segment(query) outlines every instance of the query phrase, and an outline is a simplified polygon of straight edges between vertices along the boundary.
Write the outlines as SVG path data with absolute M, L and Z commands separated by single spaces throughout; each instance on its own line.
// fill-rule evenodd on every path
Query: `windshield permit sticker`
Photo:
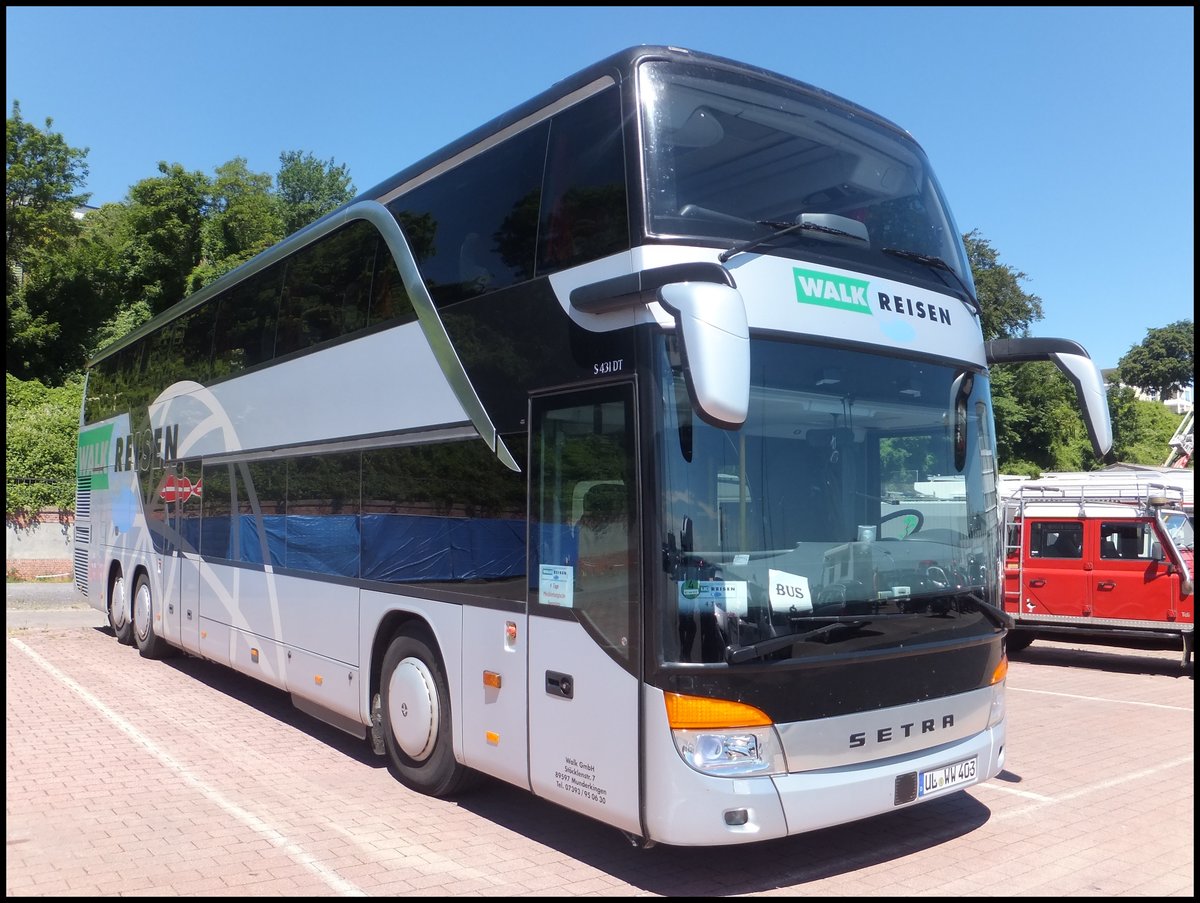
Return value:
M 867 296 L 869 284 L 866 280 L 856 279 L 800 268 L 793 268 L 798 303 L 810 304 L 873 315 Z
M 570 566 L 558 566 L 542 564 L 539 569 L 539 603 L 545 605 L 554 605 L 569 608 L 573 607 L 573 590 L 574 568 Z
M 779 613 L 788 613 L 794 611 L 800 613 L 813 611 L 812 599 L 808 577 L 770 568 L 768 572 L 769 584 L 769 596 L 771 611 Z
M 748 600 L 747 583 L 743 581 L 693 581 L 678 582 L 678 606 L 681 614 L 696 612 L 707 613 L 719 609 L 727 614 L 742 617 L 748 616 Z

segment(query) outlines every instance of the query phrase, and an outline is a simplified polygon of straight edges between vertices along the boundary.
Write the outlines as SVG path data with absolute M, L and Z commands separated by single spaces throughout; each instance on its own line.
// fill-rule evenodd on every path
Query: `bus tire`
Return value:
M 384 657 L 380 687 L 380 706 L 385 747 L 391 764 L 400 782 L 414 791 L 434 797 L 448 797 L 466 788 L 471 778 L 471 771 L 456 761 L 453 748 L 450 694 L 442 663 L 434 644 L 425 632 L 410 630 L 401 631 L 392 641 Z
M 1019 653 L 1026 649 L 1034 641 L 1034 637 L 1032 633 L 1028 631 L 1017 629 L 1010 629 L 1007 635 L 1006 642 L 1006 652 L 1011 655 Z
M 128 614 L 128 607 L 126 603 L 126 596 L 128 589 L 123 572 L 118 570 L 111 584 L 108 603 L 108 621 L 119 643 L 126 645 L 134 645 L 134 637 L 132 621 Z
M 135 581 L 134 597 L 132 601 L 132 617 L 134 638 L 140 653 L 143 657 L 151 659 L 160 659 L 168 656 L 173 648 L 154 629 L 154 602 L 149 580 L 145 573 L 140 573 Z

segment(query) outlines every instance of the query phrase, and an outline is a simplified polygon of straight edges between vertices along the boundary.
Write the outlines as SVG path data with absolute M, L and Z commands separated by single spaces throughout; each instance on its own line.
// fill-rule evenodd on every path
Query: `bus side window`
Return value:
M 613 87 L 556 115 L 552 122 L 539 229 L 537 275 L 542 276 L 569 266 L 630 248 L 619 91 Z

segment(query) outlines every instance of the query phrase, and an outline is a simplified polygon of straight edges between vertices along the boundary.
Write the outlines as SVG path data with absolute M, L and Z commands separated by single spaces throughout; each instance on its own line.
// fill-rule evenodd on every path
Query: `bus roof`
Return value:
M 648 59 L 689 61 L 742 72 L 804 92 L 825 103 L 833 104 L 852 111 L 858 116 L 869 118 L 912 139 L 911 135 L 895 123 L 844 98 L 804 82 L 753 65 L 714 55 L 673 46 L 657 45 L 636 45 L 613 54 L 555 83 L 551 87 L 422 159 L 360 194 L 346 205 L 385 195 L 398 186 L 522 119 L 605 76 L 611 77 L 619 85 L 632 78 L 638 64 Z

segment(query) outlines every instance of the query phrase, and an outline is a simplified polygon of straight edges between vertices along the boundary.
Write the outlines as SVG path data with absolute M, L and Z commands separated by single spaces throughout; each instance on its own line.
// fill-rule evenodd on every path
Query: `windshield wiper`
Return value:
M 737 244 L 719 254 L 717 259 L 722 263 L 741 253 L 747 252 L 786 234 L 801 230 L 818 232 L 865 242 L 869 240 L 863 235 L 818 222 L 806 217 L 834 218 L 832 214 L 801 214 L 794 223 L 761 220 L 756 222 L 760 225 L 768 226 L 777 230 L 771 234 Z M 851 224 L 858 222 L 841 217 L 836 218 Z
M 760 658 L 773 652 L 799 642 L 819 638 L 828 643 L 834 634 L 846 630 L 857 630 L 871 623 L 870 619 L 839 617 L 820 627 L 805 632 L 774 637 L 746 646 L 737 647 L 729 646 L 726 650 L 725 659 L 728 664 L 739 664 L 756 658 Z
M 982 316 L 982 310 L 979 302 L 965 282 L 953 268 L 942 258 L 913 251 L 897 248 L 886 247 L 879 249 L 883 253 L 920 263 L 936 270 L 948 272 L 952 275 L 967 297 L 975 315 Z

